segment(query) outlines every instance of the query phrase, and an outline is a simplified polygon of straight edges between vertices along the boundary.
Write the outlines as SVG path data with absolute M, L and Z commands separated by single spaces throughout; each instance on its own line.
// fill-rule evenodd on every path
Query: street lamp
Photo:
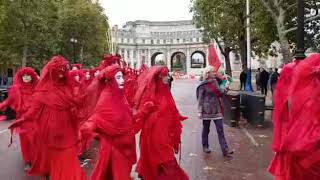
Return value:
M 245 86 L 245 90 L 249 92 L 253 92 L 253 89 L 251 79 L 251 47 L 251 43 L 250 26 L 250 1 L 248 0 L 246 0 L 246 6 L 247 24 L 247 68 L 248 66 L 247 73 L 247 77 Z
M 70 40 L 73 45 L 73 63 L 76 63 L 76 59 L 75 50 L 75 44 L 79 42 L 78 41 L 76 38 L 71 38 Z
M 304 15 L 305 15 L 304 11 L 305 9 L 304 4 L 304 0 L 298 0 L 298 16 L 297 23 L 298 21 L 297 36 L 297 49 L 295 54 L 295 58 L 298 60 L 302 60 L 306 57 L 305 53 L 304 40 Z

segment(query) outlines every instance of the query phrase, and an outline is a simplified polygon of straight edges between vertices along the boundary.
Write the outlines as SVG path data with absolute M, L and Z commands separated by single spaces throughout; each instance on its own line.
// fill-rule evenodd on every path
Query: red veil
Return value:
M 100 137 L 100 142 L 99 159 L 92 175 L 93 180 L 109 179 L 118 180 L 129 180 L 132 166 L 136 161 L 135 136 L 132 131 L 133 123 L 132 113 L 128 104 L 114 77 L 117 72 L 121 71 L 120 66 L 114 65 L 106 68 L 102 75 L 105 79 L 105 86 L 100 96 L 94 112 L 87 122 L 81 128 L 82 136 L 85 140 L 88 135 L 90 137 L 92 133 L 97 133 Z
M 140 138 L 140 144 L 141 154 L 137 170 L 139 174 L 143 176 L 143 178 L 147 180 L 160 179 L 183 179 L 189 179 L 180 167 L 177 165 L 174 154 L 174 150 L 178 153 L 180 146 L 182 129 L 182 125 L 181 121 L 185 119 L 179 112 L 169 89 L 168 85 L 163 83 L 161 77 L 168 75 L 168 68 L 160 66 L 154 66 L 140 76 L 138 80 L 138 84 L 139 88 L 135 97 L 135 104 L 139 112 L 146 103 L 151 101 L 155 104 L 156 108 L 152 114 L 139 122 L 142 126 L 142 130 Z M 166 170 L 160 168 L 161 166 L 166 168 Z M 173 171 L 174 173 L 170 175 Z
M 276 157 L 271 167 L 272 172 L 281 179 L 288 180 L 290 179 L 301 180 L 305 179 L 312 180 L 320 179 L 320 147 L 319 143 L 320 139 L 320 107 L 318 103 L 320 100 L 320 93 L 319 89 L 320 83 L 320 53 L 307 58 L 296 66 L 293 74 L 291 86 L 289 93 L 291 99 L 291 103 L 289 111 L 289 120 L 285 125 L 285 132 L 279 144 L 281 144 L 273 147 L 280 147 Z M 280 167 L 278 162 L 282 163 Z

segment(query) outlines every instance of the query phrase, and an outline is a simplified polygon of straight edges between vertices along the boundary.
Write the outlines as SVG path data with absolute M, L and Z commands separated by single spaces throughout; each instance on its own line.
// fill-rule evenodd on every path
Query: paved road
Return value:
M 203 154 L 201 144 L 201 133 L 202 123 L 197 117 L 195 91 L 198 81 L 194 80 L 177 80 L 173 82 L 173 87 L 172 91 L 176 100 L 176 102 L 182 114 L 190 118 L 184 122 L 184 126 L 182 140 L 182 156 L 181 165 L 188 174 L 191 180 L 239 180 L 243 179 L 254 180 L 268 180 L 273 178 L 266 172 L 269 162 L 272 157 L 271 147 L 272 131 L 270 120 L 267 121 L 264 129 L 257 129 L 252 127 L 240 128 L 231 128 L 225 125 L 225 132 L 230 148 L 235 151 L 233 159 L 224 159 L 220 150 L 214 124 L 212 124 L 210 135 L 210 144 L 213 149 L 212 154 Z M 23 173 L 23 165 L 21 161 L 18 139 L 14 137 L 15 143 L 9 148 L 7 147 L 10 137 L 8 131 L 4 131 L 10 122 L 0 122 L 0 174 L 1 180 L 37 180 L 40 178 L 32 177 L 26 177 Z M 89 175 L 94 165 L 95 159 L 84 168 Z M 95 148 L 88 155 L 94 159 L 97 149 L 95 144 Z M 133 172 L 134 180 L 136 176 Z M 267 114 L 266 117 L 271 116 Z

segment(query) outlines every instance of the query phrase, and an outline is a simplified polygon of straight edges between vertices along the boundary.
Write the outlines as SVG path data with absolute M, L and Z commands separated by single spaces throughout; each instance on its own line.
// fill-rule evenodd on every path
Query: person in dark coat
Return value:
M 260 75 L 260 79 L 261 91 L 262 94 L 267 95 L 268 87 L 268 83 L 270 74 L 264 69 L 262 69 L 262 71 Z
M 170 89 L 171 90 L 173 80 L 174 80 L 171 74 L 168 75 L 169 79 L 168 78 L 169 84 L 168 82 Z
M 275 90 L 278 79 L 280 75 L 278 72 L 278 70 L 276 67 L 275 70 L 271 75 L 270 78 L 270 84 L 272 95 L 273 95 Z
M 240 90 L 245 90 L 245 85 L 247 77 L 247 73 L 246 70 L 243 70 L 240 75 Z
M 230 151 L 225 138 L 223 126 L 223 105 L 221 101 L 221 98 L 226 91 L 221 89 L 220 88 L 217 81 L 212 67 L 209 67 L 205 72 L 204 76 L 204 81 L 198 86 L 196 94 L 197 94 L 198 106 L 198 112 L 199 118 L 203 120 L 202 142 L 203 150 L 206 154 L 211 152 L 208 141 L 208 137 L 210 130 L 210 125 L 212 119 L 216 126 L 219 142 L 222 152 L 225 157 L 230 157 L 233 152 L 234 151 Z
M 259 67 L 257 70 L 256 77 L 255 75 L 256 79 L 256 83 L 257 91 L 261 90 L 260 79 L 261 70 Z

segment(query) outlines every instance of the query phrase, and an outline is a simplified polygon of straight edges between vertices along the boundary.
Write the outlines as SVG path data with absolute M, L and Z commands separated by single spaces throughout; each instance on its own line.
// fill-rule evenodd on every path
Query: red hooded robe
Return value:
M 100 96 L 94 112 L 87 122 L 82 126 L 81 131 L 82 137 L 85 137 L 93 133 L 98 133 L 100 141 L 99 158 L 92 175 L 92 180 L 101 180 L 105 179 L 120 180 L 129 180 L 131 179 L 130 175 L 132 167 L 136 160 L 135 136 L 132 130 L 134 121 L 133 119 L 131 110 L 125 96 L 119 88 L 114 76 L 117 72 L 122 71 L 118 65 L 114 65 L 106 68 L 103 73 L 106 80 L 107 81 L 103 90 Z
M 0 104 L 0 108 L 3 112 L 7 107 L 11 107 L 16 113 L 16 118 L 18 119 L 31 107 L 32 103 L 32 96 L 34 92 L 35 87 L 38 82 L 38 77 L 35 71 L 32 68 L 29 67 L 18 70 L 15 76 L 13 85 L 9 91 L 9 96 L 5 101 Z M 33 132 L 32 134 L 33 127 L 32 123 L 28 123 L 23 130 L 20 134 L 20 143 L 23 160 L 27 163 L 31 163 L 32 160 L 33 150 L 32 142 L 33 138 Z M 30 75 L 32 80 L 28 83 L 23 82 L 22 77 L 25 75 Z
M 186 119 L 185 117 L 181 116 L 176 106 L 168 85 L 162 82 L 162 76 L 168 76 L 168 69 L 162 66 L 158 67 L 154 66 L 140 76 L 138 83 L 139 87 L 135 99 L 135 103 L 139 111 L 143 107 L 146 102 L 153 102 L 157 108 L 151 114 L 137 123 L 140 124 L 142 129 L 140 139 L 140 157 L 137 169 L 138 173 L 146 180 L 186 180 L 189 178 L 182 169 L 178 165 L 174 155 L 174 151 L 178 153 L 180 146 L 182 129 L 182 125 L 181 121 Z
M 83 180 L 87 178 L 80 166 L 80 163 L 77 157 L 77 143 L 78 133 L 77 129 L 78 121 L 75 117 L 74 110 L 77 106 L 77 104 L 72 93 L 72 88 L 69 83 L 70 80 L 68 76 L 67 67 L 67 61 L 61 56 L 54 56 L 43 69 L 41 77 L 34 94 L 34 102 L 32 106 L 19 122 L 32 121 L 36 124 L 35 133 L 35 144 L 34 148 L 36 151 L 31 170 L 30 169 L 29 174 L 34 175 L 45 176 L 49 175 L 51 180 Z M 19 126 L 18 121 L 17 124 L 12 125 L 10 128 L 14 128 Z

